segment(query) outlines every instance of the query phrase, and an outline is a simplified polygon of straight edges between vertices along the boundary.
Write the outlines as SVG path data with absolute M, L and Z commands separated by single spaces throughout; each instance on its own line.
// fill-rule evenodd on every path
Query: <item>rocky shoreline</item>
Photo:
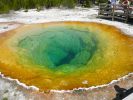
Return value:
M 0 78 L 0 100 L 4 100 L 2 99 L 7 98 L 9 100 L 46 100 L 44 99 L 51 100 L 89 100 L 111 100 L 115 98 L 116 98 L 116 94 L 117 92 L 114 87 L 115 86 L 117 85 L 119 88 L 123 88 L 127 90 L 131 88 L 132 88 L 133 84 L 133 73 L 129 73 L 129 74 L 123 77 L 118 79 L 119 80 L 113 80 L 111 83 L 94 87 L 95 86 L 88 88 L 82 88 L 71 90 L 53 90 L 45 92 L 40 92 L 37 87 L 31 86 L 26 86 L 26 85 L 21 83 L 17 80 L 15 80 L 10 78 L 4 77 L 1 73 Z

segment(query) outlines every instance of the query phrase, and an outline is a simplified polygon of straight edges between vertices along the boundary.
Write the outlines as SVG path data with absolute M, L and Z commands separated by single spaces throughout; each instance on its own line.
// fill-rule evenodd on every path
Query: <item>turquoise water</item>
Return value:
M 96 40 L 91 36 L 93 34 L 88 31 L 84 29 L 80 30 L 69 27 L 63 27 L 59 26 L 61 27 L 55 27 L 44 29 L 42 29 L 36 32 L 32 32 L 35 34 L 27 36 L 28 35 L 19 41 L 18 46 L 19 47 L 25 49 L 25 55 L 26 55 L 28 60 L 37 65 L 39 65 L 52 69 L 56 69 L 66 67 L 72 67 L 71 69 L 69 68 L 69 70 L 85 65 L 86 65 L 93 55 L 95 53 L 97 46 Z M 94 37 L 94 34 L 93 35 Z

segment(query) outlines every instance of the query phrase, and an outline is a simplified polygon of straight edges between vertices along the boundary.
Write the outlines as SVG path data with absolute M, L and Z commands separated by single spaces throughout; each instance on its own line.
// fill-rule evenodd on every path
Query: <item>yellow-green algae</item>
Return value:
M 125 35 L 118 29 L 114 27 L 106 25 L 96 23 L 74 22 L 58 22 L 54 23 L 47 23 L 41 24 L 25 25 L 15 30 L 10 31 L 5 33 L 0 36 L 0 70 L 4 75 L 9 76 L 13 78 L 16 78 L 28 85 L 34 85 L 38 87 L 42 90 L 55 89 L 71 89 L 81 87 L 88 87 L 90 86 L 104 84 L 123 76 L 133 71 L 133 38 Z M 88 81 L 88 84 L 83 84 L 84 80 Z

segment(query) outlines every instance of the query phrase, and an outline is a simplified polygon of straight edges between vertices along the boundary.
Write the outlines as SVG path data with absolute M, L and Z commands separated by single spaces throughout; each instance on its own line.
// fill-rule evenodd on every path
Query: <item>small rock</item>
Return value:
M 3 29 L 7 29 L 8 27 L 9 26 L 5 26 L 4 28 L 3 26 Z
M 88 84 L 88 82 L 89 81 L 85 80 L 81 83 L 84 84 Z

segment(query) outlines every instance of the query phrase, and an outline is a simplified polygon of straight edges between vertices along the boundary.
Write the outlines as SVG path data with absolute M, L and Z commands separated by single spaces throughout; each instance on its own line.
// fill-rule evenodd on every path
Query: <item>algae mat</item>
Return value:
M 27 85 L 33 85 L 37 87 L 41 90 L 68 90 L 81 87 L 87 87 L 99 85 L 106 84 L 133 71 L 133 37 L 125 35 L 118 29 L 112 26 L 97 23 L 77 22 L 53 22 L 49 23 L 35 24 L 23 25 L 16 29 L 0 34 L 0 70 L 4 75 L 12 78 L 17 79 L 21 82 Z

